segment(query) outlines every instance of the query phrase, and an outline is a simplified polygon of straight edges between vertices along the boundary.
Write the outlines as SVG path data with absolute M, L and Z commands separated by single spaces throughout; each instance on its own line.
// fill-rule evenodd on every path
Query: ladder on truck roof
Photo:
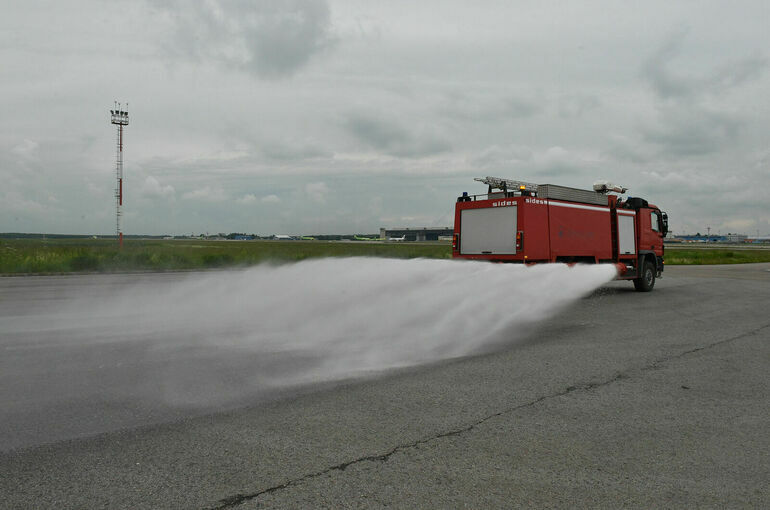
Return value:
M 488 193 L 492 195 L 493 189 L 499 189 L 506 193 L 516 191 L 542 198 L 548 198 L 590 204 L 606 206 L 609 202 L 607 194 L 611 192 L 624 193 L 628 190 L 621 186 L 615 185 L 607 181 L 596 181 L 593 186 L 593 190 L 586 190 L 550 184 L 536 184 L 523 181 L 488 176 L 481 178 L 477 178 L 473 180 L 489 185 Z
M 488 185 L 490 193 L 494 189 L 499 189 L 505 192 L 510 191 L 529 191 L 536 192 L 539 185 L 535 184 L 516 180 L 487 176 L 482 178 L 474 178 L 474 180 Z
M 528 182 L 489 176 L 484 177 L 474 178 L 474 180 L 488 185 L 493 189 L 500 189 L 504 191 L 513 190 L 520 190 L 537 191 L 540 185 Z M 608 181 L 600 181 L 593 182 L 593 191 L 601 193 L 605 193 L 614 192 L 622 194 L 626 192 L 627 188 L 612 183 Z

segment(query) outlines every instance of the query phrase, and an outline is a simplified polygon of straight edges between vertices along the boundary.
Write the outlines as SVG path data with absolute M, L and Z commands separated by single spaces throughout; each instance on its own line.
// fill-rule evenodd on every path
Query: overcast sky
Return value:
M 598 179 L 613 180 L 668 211 L 673 232 L 770 234 L 770 1 L 670 2 L 364 1 L 360 0 L 40 1 L 6 2 L 0 24 L 0 231 L 105 234 L 115 232 L 115 130 L 108 117 L 115 100 L 127 103 L 131 121 L 125 132 L 125 234 L 178 234 L 226 232 L 269 234 L 374 233 L 381 227 L 451 226 L 456 196 L 486 191 L 473 177 L 488 175 L 586 188 Z

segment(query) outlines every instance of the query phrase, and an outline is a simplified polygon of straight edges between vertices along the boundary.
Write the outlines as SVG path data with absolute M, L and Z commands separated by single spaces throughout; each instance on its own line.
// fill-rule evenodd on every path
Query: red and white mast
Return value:
M 123 198 L 123 127 L 129 125 L 129 117 L 128 112 L 123 110 L 120 103 L 115 102 L 115 109 L 111 110 L 111 124 L 117 125 L 117 144 L 116 173 L 117 183 L 115 191 L 116 205 L 116 235 L 120 247 L 122 248 L 123 238 L 123 234 L 121 228 L 121 222 Z

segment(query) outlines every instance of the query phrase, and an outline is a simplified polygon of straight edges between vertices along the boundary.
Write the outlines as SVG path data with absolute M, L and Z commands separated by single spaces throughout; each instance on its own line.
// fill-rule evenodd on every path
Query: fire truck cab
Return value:
M 668 217 L 659 208 L 638 197 L 620 198 L 627 189 L 607 182 L 596 182 L 591 191 L 549 184 L 542 185 L 494 177 L 476 178 L 489 187 L 486 194 L 476 195 L 462 194 L 456 201 L 452 257 L 500 262 L 535 263 L 612 263 L 617 267 L 618 279 L 631 279 L 638 291 L 651 291 L 664 269 L 664 251 L 663 240 L 668 230 Z

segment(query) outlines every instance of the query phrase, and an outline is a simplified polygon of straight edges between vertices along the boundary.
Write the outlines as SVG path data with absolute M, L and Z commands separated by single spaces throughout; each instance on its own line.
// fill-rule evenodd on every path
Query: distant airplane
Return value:
M 277 240 L 293 240 L 295 239 L 291 236 L 287 235 L 276 235 L 273 237 Z
M 304 240 L 315 240 L 315 238 L 311 236 L 302 236 L 301 239 Z
M 354 235 L 354 240 L 367 241 L 371 241 L 380 240 L 377 238 L 371 238 Z
M 405 235 L 404 235 L 400 237 L 394 237 L 388 238 L 388 241 L 392 241 L 397 242 L 405 241 Z

